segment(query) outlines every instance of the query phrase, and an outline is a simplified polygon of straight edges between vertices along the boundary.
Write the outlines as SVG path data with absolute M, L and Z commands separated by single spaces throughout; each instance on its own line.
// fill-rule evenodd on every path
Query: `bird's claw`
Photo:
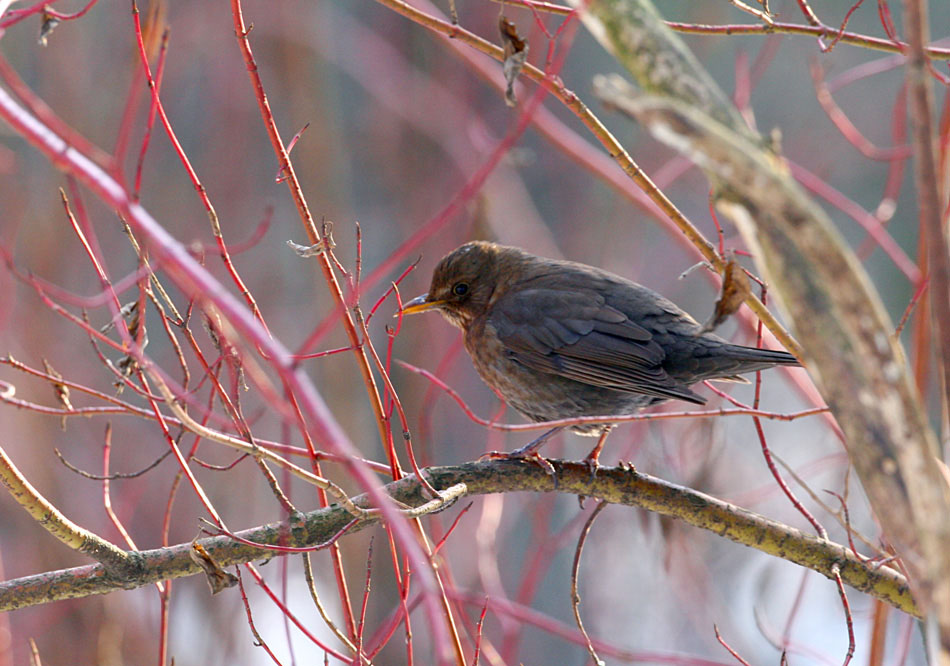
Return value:
M 507 452 L 495 451 L 489 451 L 480 456 L 478 460 L 480 461 L 491 460 L 499 460 L 508 459 L 512 456 Z
M 592 457 L 588 456 L 580 463 L 588 469 L 590 477 L 589 481 L 592 485 L 596 478 L 596 473 L 601 466 L 599 463 L 597 456 Z
M 482 455 L 478 460 L 507 460 L 533 462 L 542 468 L 552 479 L 557 487 L 557 473 L 555 468 L 551 461 L 541 456 L 537 451 L 521 452 L 522 451 L 509 452 L 491 451 Z

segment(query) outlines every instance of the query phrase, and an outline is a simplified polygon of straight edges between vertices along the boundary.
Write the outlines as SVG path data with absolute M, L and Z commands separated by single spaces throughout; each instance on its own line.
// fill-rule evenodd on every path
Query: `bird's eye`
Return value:
M 459 282 L 454 285 L 452 289 L 453 294 L 460 297 L 466 295 L 469 291 L 469 285 L 463 282 Z

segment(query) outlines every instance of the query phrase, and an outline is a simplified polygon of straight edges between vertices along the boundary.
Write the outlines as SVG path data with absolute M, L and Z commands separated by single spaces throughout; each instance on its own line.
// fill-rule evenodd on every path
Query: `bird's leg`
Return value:
M 556 471 L 551 463 L 545 459 L 538 453 L 538 449 L 549 439 L 561 430 L 567 426 L 559 426 L 548 431 L 526 445 L 509 453 L 495 451 L 487 453 L 483 458 L 494 459 L 525 459 L 534 461 L 545 470 L 548 474 L 554 478 L 556 484 Z
M 599 466 L 599 456 L 602 449 L 611 429 L 611 426 L 607 426 L 603 430 L 596 445 L 582 462 L 591 470 L 592 481 Z
M 558 426 L 544 433 L 524 446 L 509 453 L 506 457 L 517 458 L 530 457 L 537 454 L 537 450 L 553 436 L 565 428 L 567 426 Z

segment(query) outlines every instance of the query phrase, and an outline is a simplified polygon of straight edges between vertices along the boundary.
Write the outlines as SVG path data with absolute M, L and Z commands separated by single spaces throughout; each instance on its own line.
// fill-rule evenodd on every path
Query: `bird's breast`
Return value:
M 494 327 L 483 318 L 476 321 L 466 330 L 464 340 L 465 346 L 480 377 L 491 387 L 499 392 L 509 404 L 517 405 L 519 394 L 524 392 L 529 383 L 537 380 L 537 373 L 523 366 L 512 359 L 506 347 L 500 340 Z

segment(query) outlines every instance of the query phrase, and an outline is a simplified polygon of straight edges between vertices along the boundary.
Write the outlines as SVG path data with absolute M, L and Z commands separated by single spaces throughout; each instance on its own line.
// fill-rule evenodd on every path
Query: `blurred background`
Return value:
M 604 151 L 570 112 L 549 95 L 538 112 L 547 129 L 528 126 L 479 188 L 471 184 L 516 126 L 522 109 L 504 105 L 501 65 L 374 2 L 245 1 L 244 12 L 265 89 L 285 143 L 306 126 L 291 154 L 312 214 L 332 221 L 337 256 L 351 272 L 356 254 L 356 224 L 361 228 L 365 310 L 414 260 L 420 263 L 399 285 L 403 299 L 423 293 L 438 258 L 461 243 L 479 237 L 600 266 L 657 289 L 703 321 L 712 313 L 718 282 L 703 269 L 679 277 L 699 259 L 669 228 L 583 162 L 586 154 L 604 161 Z M 750 663 L 778 663 L 783 645 L 794 664 L 842 663 L 849 640 L 837 589 L 817 574 L 641 510 L 609 506 L 591 530 L 580 572 L 581 611 L 590 635 L 614 648 L 602 653 L 608 663 L 733 663 L 714 636 L 713 624 Z M 860 222 L 882 224 L 915 263 L 917 227 L 910 160 L 871 159 L 843 137 L 817 99 L 812 71 L 821 70 L 840 107 L 869 142 L 882 149 L 904 144 L 901 58 L 843 44 L 824 54 L 812 36 L 686 36 L 685 40 L 721 86 L 741 102 L 761 133 L 780 132 L 784 153 L 859 252 L 895 323 L 908 305 L 915 286 L 890 257 L 868 241 Z M 158 11 L 170 31 L 161 96 L 171 124 L 216 209 L 235 263 L 275 337 L 296 350 L 332 312 L 333 302 L 314 261 L 297 257 L 285 241 L 307 242 L 271 148 L 236 40 L 228 3 L 168 3 Z M 466 632 L 473 634 L 485 599 L 517 603 L 516 611 L 491 607 L 485 618 L 482 663 L 583 664 L 589 659 L 572 621 L 569 572 L 579 531 L 591 509 L 570 496 L 513 495 L 477 497 L 442 551 Z M 38 16 L 10 26 L 0 40 L 0 53 L 15 73 L 69 125 L 112 154 L 129 104 L 135 102 L 123 171 L 131 183 L 148 116 L 149 96 L 141 76 L 129 4 L 101 1 L 82 18 L 61 24 L 40 47 Z M 638 469 L 808 530 L 767 471 L 751 418 L 627 424 L 612 433 L 601 462 L 632 461 Z M 74 314 L 102 288 L 65 216 L 57 188 L 69 186 L 62 173 L 5 125 L 0 124 L 0 241 L 17 269 L 60 287 L 51 295 Z M 158 655 L 159 597 L 151 587 L 21 610 L 0 616 L 0 665 L 26 663 L 31 637 L 46 664 L 147 663 Z M 80 477 L 56 459 L 54 448 L 78 468 L 100 474 L 106 418 L 54 417 L 0 405 L 0 443 L 32 483 L 75 522 L 117 543 L 119 537 L 103 510 L 100 482 Z M 590 91 L 594 74 L 623 71 L 583 28 L 566 30 L 556 47 L 570 49 L 559 76 L 623 142 L 630 154 L 709 239 L 717 240 L 705 177 L 629 121 L 598 106 Z M 112 394 L 114 382 L 82 331 L 44 305 L 32 286 L 0 269 L 0 352 L 41 370 L 44 358 L 65 377 Z M 254 643 L 236 589 L 211 598 L 204 581 L 194 577 L 173 583 L 168 653 L 177 665 L 273 663 Z M 420 464 L 452 464 L 524 445 L 531 435 L 496 433 L 476 424 L 426 379 L 394 364 L 391 375 L 410 420 Z M 847 497 L 851 524 L 876 544 L 877 531 L 840 441 L 821 416 L 797 421 L 763 423 L 768 443 L 822 501 L 840 508 L 828 489 Z M 205 254 L 207 268 L 229 285 L 204 209 L 164 130 L 156 123 L 142 173 L 141 203 L 178 241 Z M 169 544 L 191 540 L 204 513 L 191 493 L 181 489 L 168 507 L 176 466 L 169 458 L 143 476 L 113 482 L 113 505 L 140 549 L 162 546 L 162 520 L 170 513 Z M 433 315 L 404 320 L 391 356 L 437 373 L 483 418 L 520 423 L 478 379 L 454 329 Z M 353 355 L 344 352 L 303 363 L 346 433 L 368 459 L 386 460 Z M 4 494 L 0 496 L 0 563 L 3 580 L 88 563 L 50 537 Z M 246 461 L 227 471 L 195 468 L 214 504 L 235 530 L 283 518 L 257 468 Z M 377 535 L 366 633 L 373 634 L 399 603 L 383 533 L 377 528 L 340 541 L 353 602 L 359 606 L 370 538 Z M 859 664 L 868 663 L 873 622 L 884 622 L 883 664 L 924 664 L 920 636 L 908 618 L 850 589 Z M 137 270 L 137 259 L 114 212 L 81 187 L 71 203 L 84 207 L 113 282 Z M 119 415 L 113 419 L 111 471 L 140 471 L 169 448 L 153 423 Z M 316 663 L 324 653 L 296 631 L 257 589 L 248 590 L 257 628 L 283 663 Z M 297 559 L 276 558 L 262 570 L 312 632 L 333 641 L 309 602 Z M 703 3 L 666 1 L 658 9 L 669 20 L 701 24 L 753 23 L 754 19 L 723 0 Z M 301 446 L 301 439 L 253 389 L 241 397 L 257 436 Z M 811 406 L 788 372 L 772 371 L 763 378 L 762 409 L 785 413 Z M 486 0 L 458 0 L 462 27 L 497 43 L 500 5 Z M 531 47 L 529 61 L 543 67 L 549 42 L 525 8 L 504 9 Z M 16 384 L 17 398 L 57 406 L 50 385 L 0 364 L 0 380 Z M 172 374 L 179 372 L 176 357 L 151 310 L 149 356 Z M 594 442 L 569 434 L 549 444 L 545 455 L 580 459 Z M 383 354 L 396 305 L 390 297 L 369 324 L 371 338 Z M 883 37 L 877 10 L 871 4 L 854 12 L 848 30 Z M 337 590 L 326 554 L 313 555 L 315 574 L 332 613 Z M 414 612 L 415 663 L 431 663 L 424 613 Z M 800 497 L 839 542 L 847 539 L 844 529 L 789 478 Z M 407 663 L 402 629 L 373 663 Z M 849 6 L 817 0 L 811 6 L 827 24 L 838 26 Z M 302 511 L 318 506 L 310 488 L 287 481 L 288 492 Z M 778 20 L 804 23 L 795 0 L 772 2 Z M 754 328 L 730 320 L 719 333 L 754 345 Z M 233 453 L 204 443 L 198 457 L 219 466 L 234 461 Z M 435 535 L 444 533 L 463 506 L 424 520 Z M 932 3 L 934 39 L 950 22 L 950 4 Z M 310 352 L 347 346 L 341 327 L 335 326 Z M 85 304 L 94 327 L 108 323 L 108 308 Z M 734 228 L 723 228 L 726 249 L 744 249 Z M 751 402 L 753 386 L 727 386 L 738 401 Z M 528 100 L 537 87 L 522 81 L 518 98 Z M 210 349 L 207 333 L 196 320 L 195 335 Z M 101 403 L 73 392 L 77 407 Z M 164 280 L 179 308 L 188 300 Z M 62 2 L 59 11 L 76 11 L 81 3 Z M 542 18 L 552 31 L 562 18 Z M 416 1 L 427 12 L 448 10 Z M 127 389 L 121 398 L 142 405 Z

